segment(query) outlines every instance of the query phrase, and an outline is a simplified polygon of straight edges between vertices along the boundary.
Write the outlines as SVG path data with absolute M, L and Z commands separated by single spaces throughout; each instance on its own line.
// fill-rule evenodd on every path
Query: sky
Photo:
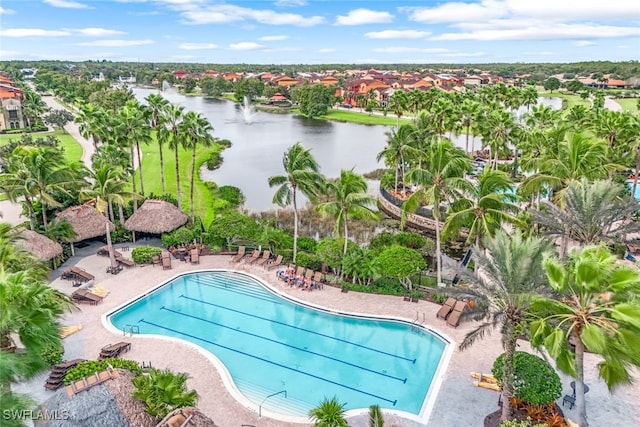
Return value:
M 112 61 L 279 64 L 352 64 L 419 63 L 570 62 L 600 60 L 623 61 L 640 60 L 640 3 L 635 0 L 512 0 L 446 1 L 422 0 L 369 1 L 327 0 L 261 0 L 0 0 L 0 60 L 108 60 Z

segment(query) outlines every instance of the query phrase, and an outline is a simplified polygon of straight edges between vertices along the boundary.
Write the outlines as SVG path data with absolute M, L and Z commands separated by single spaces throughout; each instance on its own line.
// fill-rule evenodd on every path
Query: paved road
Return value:
M 605 100 L 604 107 L 609 110 L 614 111 L 621 111 L 623 110 L 621 105 L 611 98 L 609 97 L 605 97 Z
M 91 158 L 95 152 L 93 144 L 81 135 L 78 124 L 74 122 L 70 122 L 63 128 L 72 136 L 76 139 L 83 149 L 82 162 L 89 168 L 91 168 Z M 70 110 L 59 103 L 51 96 L 42 96 L 42 100 L 51 108 L 57 110 Z

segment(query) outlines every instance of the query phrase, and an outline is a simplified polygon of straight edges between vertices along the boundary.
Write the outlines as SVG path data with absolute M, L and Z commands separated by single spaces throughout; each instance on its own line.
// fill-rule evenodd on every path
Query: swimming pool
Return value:
M 107 318 L 118 330 L 129 330 L 131 325 L 138 326 L 140 334 L 151 334 L 183 339 L 206 349 L 223 363 L 238 390 L 253 404 L 271 412 L 288 416 L 304 416 L 324 398 L 336 396 L 348 409 L 365 408 L 377 403 L 382 408 L 420 415 L 438 367 L 442 365 L 448 341 L 436 334 L 406 322 L 341 315 L 302 305 L 277 295 L 252 277 L 242 273 L 227 271 L 208 271 L 181 275 L 151 293 L 111 313 Z M 286 390 L 286 399 L 283 393 L 264 400 L 268 395 Z

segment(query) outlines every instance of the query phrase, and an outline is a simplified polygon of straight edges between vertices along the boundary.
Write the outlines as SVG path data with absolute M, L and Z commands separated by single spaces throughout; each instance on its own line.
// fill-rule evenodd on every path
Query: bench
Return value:
M 562 401 L 562 406 L 564 406 L 566 402 L 567 403 L 569 404 L 569 409 L 572 409 L 575 404 L 575 397 L 565 394 Z

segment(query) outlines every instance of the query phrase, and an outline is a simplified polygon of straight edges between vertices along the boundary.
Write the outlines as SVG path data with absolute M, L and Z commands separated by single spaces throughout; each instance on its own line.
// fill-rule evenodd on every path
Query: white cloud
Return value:
M 79 43 L 78 45 L 83 46 L 92 46 L 115 47 L 126 47 L 148 45 L 156 43 L 151 39 L 139 40 L 122 40 L 114 39 L 112 40 L 101 40 L 90 42 Z
M 260 37 L 260 39 L 258 40 L 265 41 L 280 41 L 285 40 L 289 38 L 289 36 L 283 35 L 277 35 L 275 36 L 266 36 Z
M 423 51 L 420 48 L 412 47 L 394 46 L 390 46 L 392 47 L 386 47 L 376 48 L 372 49 L 373 52 L 384 53 L 408 53 L 419 52 Z
M 628 0 L 589 1 L 579 0 L 536 0 L 535 2 L 524 0 L 504 0 L 504 6 L 515 15 L 525 16 L 543 19 L 548 19 L 564 21 L 597 20 L 619 19 L 627 20 L 631 17 L 638 18 L 638 6 L 636 2 Z
M 306 17 L 302 15 L 290 13 L 279 13 L 272 10 L 263 9 L 263 10 L 254 9 L 227 4 L 206 5 L 199 1 L 195 0 L 159 0 L 168 4 L 170 8 L 177 11 L 187 24 L 217 24 L 239 22 L 248 20 L 252 20 L 262 24 L 271 25 L 290 25 L 304 27 L 317 25 L 325 22 L 325 18 L 321 16 L 312 16 Z
M 393 21 L 393 16 L 388 12 L 381 12 L 362 8 L 358 9 L 352 10 L 346 15 L 338 15 L 336 19 L 335 25 L 343 25 L 348 26 L 379 23 L 389 23 Z
M 178 46 L 179 49 L 186 50 L 202 50 L 217 49 L 218 45 L 211 43 L 183 43 Z
M 375 39 L 418 39 L 423 38 L 430 35 L 430 32 L 413 30 L 384 30 L 382 31 L 365 33 L 365 37 Z
M 448 52 L 444 53 L 438 53 L 438 56 L 449 57 L 478 57 L 487 55 L 483 52 Z
M 122 35 L 127 33 L 117 30 L 112 30 L 101 28 L 90 27 L 86 28 L 72 30 L 67 31 L 72 31 L 81 35 L 91 37 L 100 37 L 107 36 Z
M 0 30 L 0 36 L 7 37 L 19 38 L 26 37 L 52 37 L 69 36 L 72 34 L 68 31 L 54 30 L 49 30 L 34 28 L 15 28 L 11 29 L 4 29 Z
M 596 45 L 596 42 L 588 40 L 578 40 L 571 43 L 576 46 L 583 47 L 589 46 Z
M 0 15 L 7 14 L 5 15 L 14 14 L 15 12 L 15 11 L 11 9 L 6 9 L 1 6 L 0 7 Z
M 146 12 L 128 12 L 129 15 L 136 16 L 156 16 L 162 14 L 158 11 L 148 11 Z
M 280 7 L 297 7 L 304 6 L 308 3 L 307 2 L 306 0 L 276 0 L 274 3 L 275 6 Z
M 265 52 L 290 52 L 301 51 L 304 49 L 297 47 L 282 47 L 278 48 L 269 48 L 262 50 Z
M 467 32 L 449 33 L 445 33 L 431 38 L 431 40 L 449 41 L 456 40 L 481 40 L 485 41 L 502 40 L 546 40 L 569 39 L 610 38 L 632 36 L 640 36 L 640 27 L 632 27 L 612 26 L 593 24 L 567 24 L 543 22 L 539 22 L 537 25 L 525 27 L 497 29 L 492 29 L 491 23 L 486 24 L 486 29 L 479 29 Z
M 315 52 L 322 53 L 332 53 L 336 51 L 336 49 L 332 48 L 323 48 L 319 49 Z
M 421 23 L 444 23 L 467 22 L 482 22 L 488 19 L 496 18 L 505 16 L 509 13 L 501 2 L 493 0 L 485 0 L 479 3 L 450 2 L 431 8 L 402 8 L 402 10 L 410 13 L 409 19 Z
M 264 48 L 264 46 L 254 42 L 240 42 L 238 43 L 234 43 L 229 45 L 230 50 L 255 50 Z
M 93 8 L 85 4 L 74 1 L 64 0 L 42 0 L 47 4 L 51 6 L 60 8 L 79 9 L 91 9 Z
M 147 0 L 114 0 L 118 3 L 143 3 L 147 2 Z

